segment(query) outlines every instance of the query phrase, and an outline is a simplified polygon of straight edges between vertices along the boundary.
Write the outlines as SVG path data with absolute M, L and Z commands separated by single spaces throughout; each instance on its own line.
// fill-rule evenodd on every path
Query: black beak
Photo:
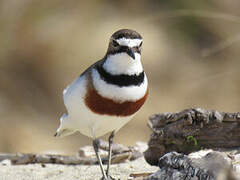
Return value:
M 129 48 L 127 51 L 127 54 L 135 60 L 135 55 L 133 49 Z

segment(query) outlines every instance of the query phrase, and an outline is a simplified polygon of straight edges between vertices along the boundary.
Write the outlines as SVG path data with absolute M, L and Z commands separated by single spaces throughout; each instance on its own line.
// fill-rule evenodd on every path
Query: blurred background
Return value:
M 226 0 L 197 1 L 187 0 L 183 1 L 137 0 L 123 0 L 119 1 L 103 0 L 86 1 L 82 0 L 70 0 L 66 1 L 58 0 L 45 1 L 39 0 L 0 0 L 0 7 L 0 152 L 8 152 L 43 153 L 50 152 L 66 154 L 75 154 L 80 146 L 91 144 L 90 139 L 78 133 L 68 137 L 54 139 L 53 135 L 59 124 L 59 117 L 66 111 L 63 103 L 62 94 L 63 89 L 77 77 L 86 68 L 97 60 L 103 57 L 107 49 L 109 38 L 113 32 L 122 28 L 134 29 L 143 35 L 144 40 L 142 55 L 142 61 L 149 80 L 150 93 L 147 102 L 134 119 L 117 133 L 115 141 L 126 145 L 134 145 L 136 141 L 147 141 L 150 134 L 147 124 L 148 117 L 153 113 L 181 111 L 185 108 L 198 107 L 234 112 L 239 111 L 240 103 L 240 59 L 240 1 Z

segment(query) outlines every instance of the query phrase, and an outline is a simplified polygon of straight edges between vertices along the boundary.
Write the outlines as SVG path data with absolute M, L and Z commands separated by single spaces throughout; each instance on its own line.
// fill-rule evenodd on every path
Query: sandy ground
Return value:
M 6 160 L 0 163 L 0 180 L 100 180 L 101 176 L 100 168 L 95 165 L 91 166 L 83 165 L 73 166 L 75 165 L 65 165 L 45 164 L 45 167 L 40 164 L 20 165 L 11 165 L 10 160 Z M 133 173 L 150 172 L 154 172 L 159 168 L 152 166 L 148 165 L 145 161 L 143 157 L 134 161 L 126 163 L 111 165 L 111 176 L 117 179 L 127 180 L 130 174 Z

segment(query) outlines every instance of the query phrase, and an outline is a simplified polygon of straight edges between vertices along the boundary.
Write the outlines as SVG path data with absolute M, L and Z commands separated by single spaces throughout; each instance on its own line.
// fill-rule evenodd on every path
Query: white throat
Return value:
M 139 53 L 135 53 L 135 59 L 132 59 L 128 54 L 124 53 L 119 53 L 112 55 L 108 55 L 108 56 L 104 64 L 103 63 L 103 68 L 108 72 L 114 75 L 124 74 L 129 75 L 131 75 L 136 74 L 136 75 L 140 74 L 143 70 L 143 68 L 141 62 L 141 56 Z

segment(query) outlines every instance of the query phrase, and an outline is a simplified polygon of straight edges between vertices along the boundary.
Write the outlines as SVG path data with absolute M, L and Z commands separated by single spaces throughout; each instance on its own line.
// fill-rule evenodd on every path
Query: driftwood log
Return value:
M 0 154 L 0 161 L 7 159 L 11 160 L 11 164 L 15 165 L 28 164 L 38 163 L 43 164 L 47 163 L 56 164 L 75 165 L 80 165 L 78 164 L 86 165 L 90 165 L 98 163 L 96 159 L 80 157 L 76 156 L 67 156 L 61 155 L 43 154 L 32 154 L 22 153 L 18 153 L 16 154 Z
M 177 179 L 186 180 L 236 180 L 239 178 L 232 168 L 231 159 L 222 153 L 220 152 L 213 151 L 208 153 L 207 153 L 200 157 L 188 156 L 174 152 L 167 153 L 159 159 L 159 165 L 160 169 L 155 173 L 151 175 L 143 180 L 173 180 Z
M 0 153 L 0 162 L 7 159 L 11 161 L 11 164 L 15 165 L 28 164 L 38 163 L 43 164 L 49 163 L 54 164 L 77 165 L 90 165 L 97 164 L 98 162 L 95 156 L 95 153 L 92 146 L 87 146 L 80 148 L 80 149 L 77 155 L 67 156 L 62 155 L 46 154 L 38 154 L 24 153 L 8 154 Z M 143 151 L 145 151 L 147 146 L 146 144 L 142 144 L 140 143 L 135 146 L 131 147 L 129 147 L 119 144 L 114 143 L 113 145 L 112 154 L 112 158 L 111 160 L 113 164 L 121 163 L 127 161 L 131 161 L 143 156 Z M 104 164 L 108 162 L 107 150 L 108 152 L 108 142 L 104 141 L 105 140 L 100 140 L 100 155 Z M 144 147 L 143 149 L 141 148 Z
M 214 110 L 207 110 L 200 108 L 190 108 L 177 113 L 167 113 L 157 114 L 150 117 L 148 124 L 152 131 L 150 139 L 148 143 L 149 147 L 144 153 L 144 156 L 147 162 L 152 165 L 158 165 L 159 159 L 161 157 L 165 154 L 169 152 L 175 151 L 181 153 L 186 154 L 203 149 L 213 149 L 217 150 L 238 147 L 240 147 L 240 113 L 229 113 L 221 112 Z

